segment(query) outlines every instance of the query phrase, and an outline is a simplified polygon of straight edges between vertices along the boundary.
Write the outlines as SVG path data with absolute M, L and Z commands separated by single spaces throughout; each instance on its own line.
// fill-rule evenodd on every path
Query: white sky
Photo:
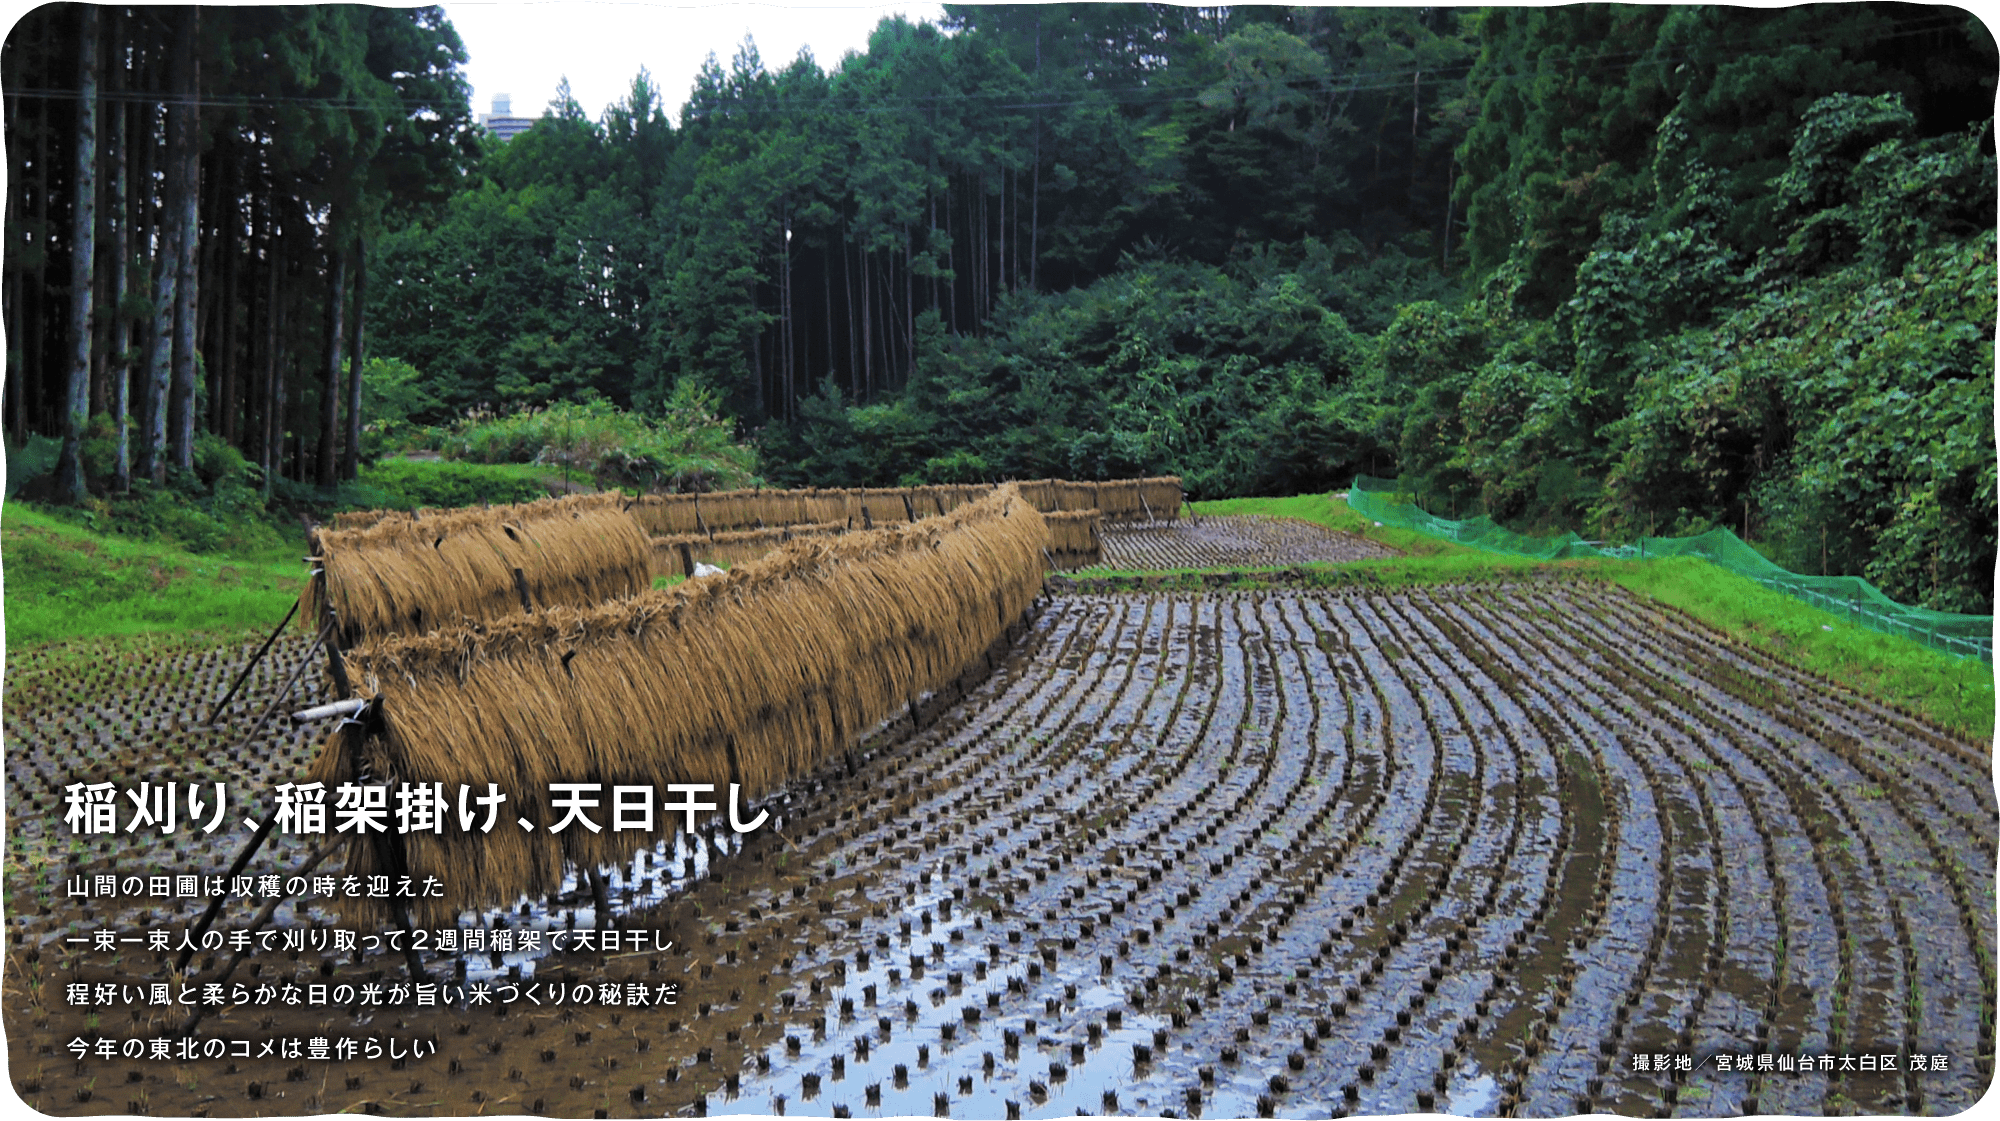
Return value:
M 442 5 L 466 45 L 474 114 L 490 112 L 494 94 L 510 94 L 514 115 L 536 117 L 553 98 L 559 80 L 567 75 L 576 100 L 594 121 L 609 104 L 623 99 L 641 65 L 649 70 L 670 114 L 676 120 L 704 58 L 712 51 L 725 69 L 747 33 L 753 37 L 764 64 L 773 71 L 789 63 L 805 45 L 823 69 L 831 71 L 848 50 L 864 51 L 869 34 L 883 16 L 901 14 L 913 22 L 937 22 L 943 14 L 940 3 L 876 3 L 797 0 L 793 3 L 656 3 L 595 0 L 453 2 Z

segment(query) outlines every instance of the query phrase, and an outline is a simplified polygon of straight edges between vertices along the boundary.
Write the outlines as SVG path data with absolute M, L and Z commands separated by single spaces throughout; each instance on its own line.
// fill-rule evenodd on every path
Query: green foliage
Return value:
M 432 382 L 414 365 L 395 357 L 371 356 L 366 361 L 363 378 L 369 428 L 391 435 L 404 431 L 411 425 L 435 423 L 443 419 L 444 402 L 436 393 Z
M 281 539 L 277 527 L 265 516 L 258 491 L 227 480 L 207 495 L 185 484 L 160 486 L 135 478 L 129 495 L 92 497 L 73 507 L 56 507 L 47 511 L 53 516 L 100 533 L 167 545 L 198 554 L 266 552 L 277 547 Z
M 1197 495 L 1306 488 L 1333 481 L 1367 452 L 1366 417 L 1322 407 L 1329 394 L 1349 383 L 1366 360 L 1369 345 L 1328 309 L 1306 275 L 1261 266 L 1244 277 L 1207 266 L 1153 260 L 1064 295 L 1016 299 L 1005 307 L 993 340 L 951 339 L 932 329 L 908 389 L 888 402 L 863 406 L 844 404 L 833 386 L 801 405 L 801 421 L 764 438 L 776 474 L 800 485 L 881 485 L 907 478 L 958 476 L 1108 478 L 1177 473 Z
M 361 469 L 358 482 L 384 496 L 377 508 L 411 509 L 421 507 L 443 508 L 527 502 L 548 495 L 552 487 L 545 471 L 508 465 L 493 465 L 390 459 Z
M 6 495 L 11 498 L 30 482 L 48 475 L 54 470 L 61 451 L 62 441 L 57 438 L 30 432 L 25 443 L 18 446 L 10 442 L 5 445 L 6 467 Z
M 1773 262 L 1792 272 L 1807 272 L 1860 259 L 1881 272 L 1898 269 L 1918 250 L 1989 228 L 1993 217 L 1984 203 L 1995 191 L 1993 163 L 1980 152 L 1984 129 L 1912 143 L 1915 117 L 1895 94 L 1864 98 L 1840 93 L 1817 102 L 1809 109 L 1795 144 L 1789 169 L 1773 182 L 1790 229 L 1781 255 Z
M 1606 537 L 1744 526 L 1792 569 L 1866 574 L 1905 599 L 1978 611 L 1991 602 L 1994 472 L 1989 420 L 1994 163 L 1983 128 L 2000 64 L 1983 25 L 1963 12 L 1862 5 L 1376 9 L 1061 5 L 948 7 L 944 29 L 893 17 L 830 70 L 807 58 L 769 69 L 751 44 L 703 67 L 674 128 L 647 76 L 595 123 L 564 93 L 530 132 L 495 152 L 444 207 L 382 238 L 387 283 L 373 286 L 375 347 L 424 371 L 370 372 L 382 408 L 369 447 L 394 447 L 396 427 L 479 411 L 437 445 L 462 458 L 586 468 L 602 483 L 725 486 L 758 468 L 717 414 L 734 418 L 773 479 L 802 486 L 1177 473 L 1199 497 L 1326 488 L 1361 472 L 1395 475 L 1436 509 Z
M 714 395 L 686 381 L 676 386 L 656 419 L 626 411 L 600 400 L 530 409 L 498 417 L 471 416 L 434 438 L 435 447 L 451 458 L 476 463 L 528 463 L 579 472 L 602 486 L 634 486 L 646 489 L 727 489 L 755 483 L 756 452 L 734 440 L 733 425 L 716 415 Z
M 1983 615 L 1992 609 L 1995 505 L 2000 499 L 1992 423 L 1992 352 L 1996 306 L 1996 242 L 1990 229 L 1969 242 L 1919 253 L 1901 275 L 1874 281 L 1861 266 L 1764 294 L 1710 330 L 1683 332 L 1650 347 L 1629 416 L 1607 428 L 1620 457 L 1609 476 L 1604 515 L 1623 522 L 1685 510 L 1728 521 L 1747 496 L 1759 505 L 1757 531 L 1778 545 L 1778 562 L 1801 573 L 1859 573 L 1903 603 Z

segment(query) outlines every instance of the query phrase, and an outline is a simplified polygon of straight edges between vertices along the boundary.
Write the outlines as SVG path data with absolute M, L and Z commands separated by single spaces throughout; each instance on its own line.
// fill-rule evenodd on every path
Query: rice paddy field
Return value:
M 1199 517 L 1187 524 L 1166 528 L 1144 524 L 1107 527 L 1103 534 L 1103 567 L 1116 570 L 1197 569 L 1350 561 L 1391 556 L 1395 553 L 1378 543 L 1349 534 L 1334 532 L 1302 520 L 1252 515 Z
M 924 698 L 767 802 L 767 828 L 680 839 L 608 870 L 615 924 L 669 932 L 674 947 L 637 953 L 428 957 L 433 979 L 679 983 L 673 1006 L 462 1004 L 336 1009 L 243 1002 L 209 1014 L 199 1031 L 230 1036 L 400 1036 L 436 1041 L 427 1059 L 327 1062 L 277 1056 L 187 1063 L 71 1058 L 72 1037 L 171 1035 L 182 1009 L 69 1006 L 69 984 L 164 980 L 175 956 L 132 945 L 96 952 L 69 937 L 189 926 L 198 901 L 69 899 L 72 875 L 221 871 L 246 835 L 241 828 L 75 841 L 61 823 L 63 786 L 84 779 L 275 783 L 303 772 L 319 740 L 276 722 L 238 746 L 302 666 L 284 710 L 325 690 L 304 638 L 284 637 L 215 730 L 203 723 L 255 643 L 167 640 L 114 660 L 53 646 L 10 659 L 7 681 L 8 939 L 3 1009 L 14 1087 L 45 1114 L 715 1116 L 1038 1118 L 1089 1115 L 1316 1118 L 1424 1111 L 1490 1116 L 1952 1115 L 1983 1097 L 1993 1066 L 1996 816 L 1989 747 L 1747 648 L 1607 583 L 1524 575 L 1463 585 L 1314 587 L 1280 576 L 1240 589 L 1072 582 L 1037 600 L 991 667 Z M 1381 546 L 1296 522 L 1206 518 L 1104 533 L 1108 569 L 1280 566 L 1374 556 Z M 396 983 L 403 957 L 306 949 L 249 954 L 233 977 L 247 984 Z M 549 896 L 459 917 L 462 927 L 589 927 L 598 916 L 574 878 Z M 341 926 L 337 911 L 285 903 L 272 918 L 287 930 Z M 267 849 L 251 872 L 298 868 L 307 846 Z M 196 983 L 229 964 L 224 952 L 191 962 Z M 246 925 L 255 904 L 237 903 L 222 925 Z

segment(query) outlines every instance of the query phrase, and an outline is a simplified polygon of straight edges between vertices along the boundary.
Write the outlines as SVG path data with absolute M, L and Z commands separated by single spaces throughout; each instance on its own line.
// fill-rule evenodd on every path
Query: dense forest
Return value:
M 767 64 L 749 41 L 705 67 L 678 109 L 645 72 L 595 121 L 563 89 L 532 129 L 502 145 L 471 127 L 457 38 L 436 8 L 91 8 L 38 8 L 9 33 L 4 56 L 9 183 L 5 285 L 8 438 L 63 437 L 62 494 L 144 487 L 212 446 L 236 448 L 269 476 L 329 483 L 351 475 L 379 406 L 420 424 L 576 401 L 664 417 L 706 401 L 732 419 L 771 482 L 828 486 L 1179 473 L 1196 497 L 1327 489 L 1363 472 L 1399 477 L 1434 510 L 1614 537 L 1731 525 L 1798 571 L 1863 573 L 1908 603 L 1990 611 L 1997 495 L 1992 419 L 1995 297 L 1994 39 L 1965 10 L 1900 4 L 1359 9 L 1092 4 L 948 6 L 942 27 L 884 19 L 863 54 Z

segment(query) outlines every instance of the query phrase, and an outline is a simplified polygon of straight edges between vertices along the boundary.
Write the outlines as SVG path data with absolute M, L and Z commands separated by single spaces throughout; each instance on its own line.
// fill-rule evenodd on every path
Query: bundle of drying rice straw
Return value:
M 391 638 L 348 654 L 358 692 L 380 702 L 383 734 L 368 740 L 361 766 L 381 782 L 443 783 L 450 799 L 462 783 L 481 793 L 493 782 L 511 799 L 494 832 L 413 834 L 405 838 L 411 873 L 443 878 L 448 898 L 425 902 L 420 922 L 557 890 L 565 862 L 592 866 L 622 859 L 657 837 L 610 829 L 610 786 L 713 783 L 724 807 L 731 781 L 756 798 L 811 770 L 922 694 L 944 687 L 969 669 L 1024 614 L 1043 585 L 1044 519 L 1010 486 L 940 518 L 840 536 L 796 540 L 726 573 L 588 608 L 558 607 L 481 626 L 453 626 L 424 636 Z M 551 834 L 550 783 L 603 783 L 600 833 L 576 826 Z M 315 764 L 315 779 L 336 783 L 351 765 L 336 734 Z M 382 870 L 377 846 L 358 842 L 349 851 L 349 870 L 358 874 Z

